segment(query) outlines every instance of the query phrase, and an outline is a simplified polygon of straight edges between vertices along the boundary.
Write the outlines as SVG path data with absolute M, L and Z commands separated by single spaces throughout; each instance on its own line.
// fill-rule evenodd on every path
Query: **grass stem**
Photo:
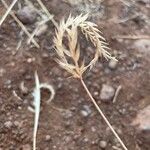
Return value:
M 124 149 L 125 150 L 129 150 L 127 148 L 121 139 L 112 126 L 109 122 L 107 118 L 106 118 L 104 114 L 100 108 L 91 94 L 86 85 L 82 78 L 80 79 L 83 86 L 88 95 L 92 101 L 97 110 L 100 114 L 104 120 L 111 130 L 112 132 L 118 140 Z

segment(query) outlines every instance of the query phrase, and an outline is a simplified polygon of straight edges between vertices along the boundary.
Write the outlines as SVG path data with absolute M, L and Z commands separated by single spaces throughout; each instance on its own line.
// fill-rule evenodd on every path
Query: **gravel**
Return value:
M 107 84 L 103 84 L 102 87 L 100 94 L 100 97 L 102 101 L 107 102 L 111 102 L 109 101 L 113 99 L 111 98 L 113 98 L 115 93 L 115 89 L 111 86 Z
M 99 144 L 100 148 L 105 149 L 107 146 L 107 142 L 103 140 L 99 142 Z
M 81 115 L 84 117 L 88 117 L 91 113 L 92 111 L 88 105 L 83 105 L 83 109 L 81 111 Z
M 108 67 L 113 70 L 115 70 L 117 66 L 118 63 L 119 62 L 112 59 L 109 61 Z

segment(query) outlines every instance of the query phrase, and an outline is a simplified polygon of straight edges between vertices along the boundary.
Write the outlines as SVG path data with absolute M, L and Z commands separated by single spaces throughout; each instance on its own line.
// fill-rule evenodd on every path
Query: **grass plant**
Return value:
M 92 69 L 100 57 L 104 57 L 107 59 L 113 59 L 117 61 L 107 50 L 108 49 L 107 44 L 103 36 L 101 36 L 101 31 L 99 30 L 98 29 L 96 24 L 86 20 L 88 19 L 88 15 L 80 15 L 76 17 L 72 17 L 71 14 L 65 22 L 64 18 L 60 23 L 60 24 L 57 28 L 55 37 L 54 38 L 55 50 L 57 54 L 58 58 L 56 60 L 59 65 L 69 73 L 71 74 L 71 76 L 79 80 L 84 88 L 95 107 L 104 120 L 120 143 L 124 150 L 127 150 L 127 148 L 121 139 L 108 120 L 98 105 L 88 89 L 83 79 L 83 73 L 88 69 Z M 86 38 L 86 39 L 91 41 L 91 42 L 94 46 L 96 50 L 93 59 L 87 64 L 85 64 L 85 59 L 81 60 L 80 55 L 81 54 L 80 45 L 78 39 L 78 34 L 79 29 L 80 29 L 82 33 Z M 65 38 L 67 42 L 67 46 L 64 41 Z

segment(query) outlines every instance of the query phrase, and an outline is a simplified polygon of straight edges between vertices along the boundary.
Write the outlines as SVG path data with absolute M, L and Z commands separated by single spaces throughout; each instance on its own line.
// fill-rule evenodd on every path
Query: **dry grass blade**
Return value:
M 10 14 L 19 25 L 26 34 L 29 38 L 31 35 L 26 28 L 22 23 L 16 16 L 13 11 L 10 11 Z M 32 42 L 38 49 L 40 47 L 38 43 L 33 39 L 32 38 Z M 4 0 L 1 0 L 1 1 L 7 10 L 9 8 L 7 4 Z
M 48 101 L 47 101 L 48 103 L 51 102 L 52 99 L 54 98 L 55 94 L 54 88 L 50 85 L 46 83 L 41 83 L 40 85 L 39 78 L 37 72 L 35 72 L 35 82 L 36 86 L 35 86 L 33 94 L 34 98 L 34 102 L 35 112 L 34 110 L 35 114 L 34 125 L 33 140 L 33 150 L 36 150 L 36 141 L 37 133 L 39 118 L 40 111 L 41 97 L 41 93 L 40 89 L 43 88 L 45 88 L 49 90 L 51 94 L 51 95 Z
M 0 27 L 4 21 L 14 6 L 18 0 L 14 0 L 9 7 L 6 12 L 3 16 L 1 20 L 0 21 Z
M 70 73 L 74 78 L 76 78 L 80 79 L 81 83 L 91 100 L 97 110 L 104 120 L 120 143 L 124 149 L 125 150 L 127 150 L 127 148 L 120 138 L 111 125 L 106 117 L 103 113 L 99 106 L 98 106 L 96 102 L 89 91 L 85 83 L 82 78 L 83 74 L 89 67 L 92 68 L 98 60 L 99 57 L 103 56 L 107 59 L 112 59 L 117 60 L 113 57 L 112 57 L 110 53 L 105 50 L 110 48 L 108 48 L 104 38 L 100 35 L 101 32 L 97 29 L 97 25 L 91 22 L 87 21 L 88 15 L 80 15 L 76 17 L 72 17 L 71 14 L 68 19 L 66 21 L 62 20 L 59 26 L 56 31 L 56 35 L 54 39 L 55 49 L 58 56 L 57 62 L 58 62 L 60 66 Z M 83 59 L 81 64 L 79 63 L 80 53 L 80 49 L 77 38 L 78 38 L 78 28 L 80 28 L 82 32 L 85 36 L 87 40 L 89 39 L 93 44 L 95 47 L 96 51 L 94 57 L 89 63 L 88 65 L 85 65 Z M 69 51 L 63 43 L 63 40 L 64 34 L 67 39 L 68 43 L 68 45 Z M 68 59 L 68 58 L 72 59 L 72 63 L 66 59 Z
M 39 120 L 40 108 L 41 97 L 40 90 L 40 84 L 39 79 L 36 71 L 35 73 L 35 82 L 36 86 L 33 93 L 34 99 L 35 113 L 34 125 L 33 140 L 33 150 L 36 150 L 36 140 L 38 125 Z

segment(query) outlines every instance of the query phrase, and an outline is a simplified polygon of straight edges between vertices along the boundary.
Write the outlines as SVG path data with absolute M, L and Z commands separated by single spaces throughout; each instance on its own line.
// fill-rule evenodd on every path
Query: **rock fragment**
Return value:
M 19 9 L 16 15 L 17 15 L 17 16 L 23 24 L 33 24 L 36 20 L 37 14 L 34 8 L 30 6 L 27 6 L 23 7 L 20 11 Z
M 102 87 L 100 94 L 100 96 L 101 100 L 105 102 L 110 102 L 108 101 L 112 100 L 113 97 L 115 93 L 115 89 L 111 86 L 107 84 L 103 84 Z

